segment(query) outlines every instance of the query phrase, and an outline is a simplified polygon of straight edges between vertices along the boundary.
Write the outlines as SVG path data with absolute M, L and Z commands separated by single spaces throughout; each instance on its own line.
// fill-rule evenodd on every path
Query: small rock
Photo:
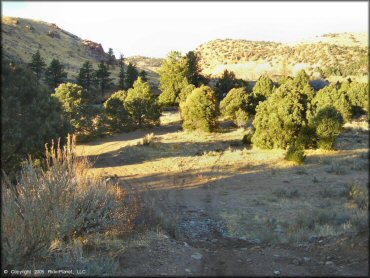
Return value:
M 328 256 L 327 255 L 326 260 L 330 261 L 330 260 L 334 258 L 332 256 Z
M 191 255 L 191 259 L 192 258 L 196 260 L 201 260 L 203 256 L 199 253 L 194 253 L 196 254 Z
M 247 240 L 247 238 L 243 236 L 244 237 L 240 237 L 239 239 L 245 241 Z
M 301 260 L 299 259 L 294 259 L 293 262 L 294 265 L 300 265 L 301 264 Z
M 246 259 L 247 262 L 251 262 L 253 260 L 249 258 Z
M 281 256 L 277 254 L 274 254 L 273 256 L 278 258 L 279 257 Z
M 274 275 L 280 275 L 282 273 L 280 271 L 276 270 L 272 273 L 274 273 Z
M 185 271 L 189 273 L 190 272 L 192 272 L 190 270 L 186 268 Z
M 326 260 L 325 265 L 332 265 L 334 263 L 331 261 L 327 261 Z
M 303 259 L 305 262 L 309 262 L 311 259 L 308 257 L 303 257 Z
M 242 260 L 240 259 L 236 260 L 240 263 L 242 263 Z
M 189 245 L 185 242 L 184 241 L 184 246 L 187 247 L 189 247 Z

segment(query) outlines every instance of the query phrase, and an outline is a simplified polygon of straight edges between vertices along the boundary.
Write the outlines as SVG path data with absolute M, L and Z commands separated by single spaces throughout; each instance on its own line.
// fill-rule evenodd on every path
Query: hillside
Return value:
M 256 80 L 262 73 L 268 73 L 272 78 L 277 79 L 284 75 L 293 75 L 301 69 L 305 69 L 314 78 L 325 78 L 333 81 L 349 77 L 363 81 L 367 81 L 368 65 L 368 35 L 364 33 L 343 33 L 339 34 L 327 34 L 292 44 L 286 44 L 273 42 L 227 39 L 218 39 L 202 44 L 194 50 L 200 55 L 200 64 L 203 73 L 215 77 L 220 76 L 225 69 L 233 71 L 237 77 L 249 80 Z M 58 58 L 65 66 L 69 79 L 74 80 L 82 64 L 88 59 L 97 69 L 97 64 L 107 57 L 101 44 L 83 39 L 60 28 L 57 25 L 36 20 L 10 17 L 2 17 L 2 41 L 3 57 L 18 62 L 28 63 L 33 53 L 38 49 L 48 64 L 54 58 Z M 126 57 L 125 63 L 131 62 L 141 70 L 146 70 L 149 81 L 158 95 L 159 78 L 158 71 L 163 59 L 138 56 Z M 118 72 L 118 66 L 111 69 L 113 79 L 117 80 Z
M 79 37 L 60 28 L 54 24 L 36 20 L 11 17 L 2 17 L 2 53 L 3 57 L 19 63 L 28 63 L 31 59 L 32 54 L 39 50 L 41 55 L 45 60 L 48 65 L 53 58 L 57 58 L 63 63 L 68 74 L 68 79 L 74 80 L 82 64 L 87 60 L 91 62 L 96 70 L 99 62 L 106 58 L 106 54 L 101 44 L 85 39 Z M 136 60 L 135 64 L 140 68 L 138 69 L 147 71 L 148 77 L 153 86 L 157 88 L 158 75 L 150 68 Z M 111 76 L 116 80 L 118 75 L 119 69 L 116 65 L 111 71 Z
M 267 73 L 274 77 L 278 77 L 287 74 L 293 75 L 299 70 L 304 69 L 314 77 L 319 78 L 320 76 L 326 78 L 334 76 L 354 76 L 359 77 L 367 75 L 368 60 L 368 56 L 367 38 L 366 34 L 346 33 L 341 34 L 330 34 L 310 40 L 294 44 L 287 44 L 272 42 L 240 40 L 230 39 L 219 39 L 200 45 L 196 50 L 200 57 L 200 61 L 203 73 L 218 76 L 226 69 L 234 71 L 237 77 L 249 80 L 256 80 L 260 74 Z

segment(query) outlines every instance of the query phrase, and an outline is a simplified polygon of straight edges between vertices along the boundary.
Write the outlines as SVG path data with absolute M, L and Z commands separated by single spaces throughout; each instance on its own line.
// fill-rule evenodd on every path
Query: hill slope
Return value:
M 11 17 L 2 17 L 2 53 L 3 57 L 18 63 L 26 63 L 30 62 L 32 54 L 39 50 L 41 55 L 45 60 L 48 65 L 53 58 L 57 58 L 63 63 L 68 74 L 68 79 L 74 80 L 80 68 L 85 61 L 90 61 L 96 70 L 99 62 L 106 59 L 106 55 L 101 44 L 89 40 L 85 40 L 60 28 L 54 24 L 36 20 Z M 142 64 L 136 61 L 139 69 L 147 71 L 149 80 L 155 88 L 158 86 L 158 74 L 150 67 Z M 116 80 L 120 69 L 116 66 L 110 69 L 112 77 Z
M 199 46 L 196 50 L 200 57 L 200 61 L 203 73 L 213 76 L 218 76 L 226 69 L 234 71 L 239 78 L 255 80 L 260 74 L 267 73 L 273 76 L 279 76 L 287 74 L 294 74 L 301 69 L 305 69 L 314 77 L 322 76 L 327 77 L 335 75 L 342 76 L 362 76 L 367 75 L 368 65 L 368 53 L 367 38 L 366 34 L 346 33 L 340 34 L 330 34 L 315 38 L 314 40 L 302 42 L 297 44 L 286 44 L 271 42 L 225 39 L 214 40 Z

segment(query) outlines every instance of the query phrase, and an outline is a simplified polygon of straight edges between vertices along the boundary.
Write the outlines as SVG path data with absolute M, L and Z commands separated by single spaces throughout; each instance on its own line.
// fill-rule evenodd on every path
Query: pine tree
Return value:
M 109 66 L 112 66 L 112 69 L 116 63 L 116 61 L 114 53 L 112 48 L 109 48 L 107 55 L 107 67 L 109 70 Z
M 163 62 L 159 72 L 160 74 L 160 88 L 162 92 L 159 97 L 159 101 L 161 105 L 166 106 L 171 106 L 175 105 L 179 103 L 179 95 L 184 86 L 190 83 L 187 80 L 187 76 L 189 73 L 189 63 L 187 58 L 182 56 L 180 52 L 175 51 L 171 51 L 168 55 L 165 61 Z
M 145 82 L 139 77 L 134 83 L 132 88 L 128 90 L 126 99 L 125 100 L 125 107 L 129 114 L 133 122 L 137 127 L 159 125 L 160 109 L 154 96 L 151 88 L 148 82 Z
M 38 83 L 39 82 L 45 69 L 46 64 L 44 60 L 41 56 L 39 51 L 38 49 L 36 53 L 32 55 L 32 59 L 30 63 L 29 62 L 29 66 L 34 73 L 35 73 Z
M 236 88 L 244 87 L 247 91 L 248 84 L 249 83 L 241 79 L 237 79 L 232 71 L 224 70 L 223 74 L 219 80 L 217 82 L 215 86 L 215 90 L 216 96 L 217 97 L 219 101 L 221 101 L 231 89 Z
M 137 79 L 139 75 L 139 74 L 135 66 L 131 63 L 129 63 L 126 70 L 126 75 L 125 80 L 127 89 L 128 88 L 132 88 L 134 83 Z
M 194 51 L 190 51 L 186 54 L 186 58 L 188 59 L 189 70 L 188 71 L 187 78 L 190 84 L 192 84 L 198 87 L 202 84 L 208 83 L 205 77 L 200 74 L 201 70 L 199 64 L 199 58 Z
M 44 154 L 44 150 L 45 143 L 50 143 L 52 139 L 57 140 L 59 136 L 62 141 L 71 130 L 69 123 L 65 118 L 63 108 L 57 99 L 51 96 L 47 89 L 39 84 L 35 76 L 30 69 L 22 65 L 10 65 L 7 61 L 2 61 L 1 88 L 1 109 L 2 113 L 1 120 L 2 127 L 1 140 L 2 144 L 1 153 L 1 166 L 8 174 L 17 168 L 22 160 L 27 159 L 27 155 L 32 155 L 33 160 L 40 157 Z
M 45 78 L 46 82 L 50 87 L 54 89 L 57 87 L 66 80 L 67 76 L 67 74 L 64 70 L 64 66 L 62 65 L 58 59 L 53 59 L 50 64 L 45 73 Z
M 119 65 L 120 69 L 118 77 L 118 86 L 119 90 L 124 90 L 126 88 L 125 85 L 125 79 L 124 62 L 124 57 L 122 53 L 120 56 L 119 63 Z
M 85 89 L 88 94 L 90 94 L 92 88 L 95 82 L 95 73 L 92 64 L 88 61 L 86 61 L 82 66 L 80 69 L 77 79 L 77 84 L 81 86 Z
M 111 74 L 108 70 L 106 65 L 105 65 L 103 61 L 99 64 L 98 68 L 99 69 L 95 71 L 96 81 L 101 93 L 101 97 L 103 101 L 104 97 L 104 95 L 108 88 L 109 89 L 110 88 L 112 79 L 110 78 L 110 74 Z

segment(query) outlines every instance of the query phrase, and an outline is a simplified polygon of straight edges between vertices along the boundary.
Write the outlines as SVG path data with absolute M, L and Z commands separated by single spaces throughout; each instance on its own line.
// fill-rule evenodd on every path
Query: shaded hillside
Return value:
M 341 34 L 332 34 L 326 35 L 311 42 L 304 42 L 291 45 L 273 42 L 254 41 L 227 39 L 222 40 L 220 39 L 214 40 L 199 46 L 196 51 L 200 56 L 200 61 L 203 73 L 215 76 L 219 75 L 226 69 L 234 71 L 239 78 L 248 79 L 256 79 L 260 75 L 264 73 L 268 73 L 272 76 L 293 75 L 299 70 L 304 69 L 314 77 L 322 77 L 327 78 L 331 76 L 362 76 L 367 75 L 368 61 L 368 47 L 364 44 L 365 40 L 363 34 L 359 34 L 357 39 L 356 34 L 348 33 Z
M 101 44 L 88 40 L 83 39 L 58 27 L 57 25 L 37 20 L 9 17 L 2 17 L 2 57 L 18 63 L 26 63 L 30 62 L 32 54 L 39 50 L 41 55 L 45 60 L 48 65 L 54 57 L 58 59 L 63 63 L 68 74 L 68 79 L 73 81 L 83 63 L 88 60 L 92 63 L 96 70 L 99 62 L 106 59 L 106 55 Z M 141 69 L 146 70 L 150 83 L 155 87 L 157 87 L 158 76 L 152 68 L 148 68 L 137 61 L 135 63 L 141 71 Z M 120 67 L 116 66 L 110 69 L 112 78 L 117 79 L 119 68 Z

